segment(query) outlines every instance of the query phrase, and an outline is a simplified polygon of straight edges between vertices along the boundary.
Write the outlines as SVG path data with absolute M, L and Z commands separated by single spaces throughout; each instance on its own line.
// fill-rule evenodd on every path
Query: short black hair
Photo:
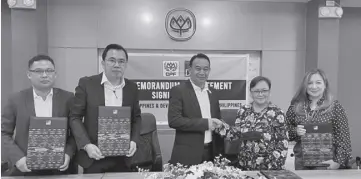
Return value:
M 55 64 L 53 59 L 49 56 L 47 55 L 40 54 L 38 55 L 37 55 L 30 59 L 28 63 L 28 67 L 30 70 L 30 68 L 33 64 L 34 62 L 44 60 L 48 61 L 52 63 L 55 69 Z
M 210 65 L 210 60 L 208 56 L 202 53 L 199 53 L 193 56 L 192 57 L 190 60 L 189 66 L 192 67 L 193 61 L 197 58 L 201 58 L 206 59 L 209 63 Z
M 128 54 L 126 49 L 120 45 L 118 44 L 111 44 L 107 45 L 102 54 L 102 58 L 104 62 L 105 59 L 108 51 L 112 49 L 119 50 L 125 51 L 124 52 L 126 56 L 126 60 L 128 61 Z
M 264 81 L 268 84 L 270 90 L 271 88 L 271 81 L 266 77 L 260 76 L 256 76 L 258 77 L 253 78 L 250 83 L 250 89 L 254 88 L 259 82 Z

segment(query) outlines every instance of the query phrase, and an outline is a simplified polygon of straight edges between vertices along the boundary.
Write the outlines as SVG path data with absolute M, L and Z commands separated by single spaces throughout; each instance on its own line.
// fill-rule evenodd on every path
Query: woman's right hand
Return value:
M 306 131 L 306 128 L 305 130 L 303 125 L 297 125 L 296 131 L 298 136 L 301 136 L 305 135 Z

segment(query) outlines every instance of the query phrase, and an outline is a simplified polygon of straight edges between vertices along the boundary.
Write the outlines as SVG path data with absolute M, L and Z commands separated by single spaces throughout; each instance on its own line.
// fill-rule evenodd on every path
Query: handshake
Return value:
M 223 120 L 215 118 L 210 118 L 209 120 L 208 118 L 209 130 L 213 130 L 212 131 L 216 129 L 221 128 L 223 126 L 228 126 L 228 124 L 223 121 Z

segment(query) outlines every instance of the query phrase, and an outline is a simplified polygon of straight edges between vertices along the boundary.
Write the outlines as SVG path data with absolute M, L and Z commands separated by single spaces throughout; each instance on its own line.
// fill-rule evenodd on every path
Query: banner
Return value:
M 171 88 L 178 85 L 182 82 L 187 80 L 139 80 L 135 79 L 137 80 L 132 80 L 138 85 L 139 93 L 139 99 L 144 100 L 169 100 L 169 93 Z M 213 88 L 218 91 L 218 93 L 220 100 L 245 100 L 246 98 L 245 93 L 241 92 L 246 88 L 246 80 L 208 80 L 208 86 Z
M 140 106 L 143 113 L 152 113 L 156 118 L 158 124 L 167 124 L 168 102 L 170 89 L 189 79 L 189 60 L 195 54 L 177 54 L 155 53 L 129 53 L 129 58 L 127 68 L 124 76 L 137 84 L 139 91 Z M 221 109 L 238 109 L 242 103 L 247 103 L 249 99 L 248 94 L 249 84 L 249 80 L 259 75 L 260 57 L 258 52 L 251 54 L 239 54 L 235 55 L 215 54 L 207 54 L 211 62 L 211 69 L 208 82 L 209 86 L 217 90 Z M 99 52 L 99 72 L 104 71 L 100 65 L 102 49 Z

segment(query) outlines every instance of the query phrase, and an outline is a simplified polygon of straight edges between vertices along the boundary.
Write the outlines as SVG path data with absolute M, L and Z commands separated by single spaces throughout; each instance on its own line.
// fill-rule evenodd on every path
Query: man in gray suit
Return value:
M 184 165 L 194 165 L 202 163 L 204 161 L 213 161 L 214 157 L 220 154 L 223 154 L 224 146 L 223 139 L 213 131 L 216 127 L 220 127 L 223 123 L 219 120 L 221 117 L 218 98 L 215 90 L 207 85 L 207 81 L 210 70 L 210 61 L 208 56 L 200 53 L 192 57 L 190 61 L 190 80 L 188 80 L 182 84 L 172 88 L 170 94 L 168 114 L 168 122 L 170 127 L 176 129 L 175 140 L 170 162 L 173 164 L 180 163 Z
M 26 161 L 29 130 L 29 121 L 31 116 L 42 117 L 68 117 L 70 109 L 70 102 L 73 97 L 73 93 L 57 88 L 53 88 L 56 77 L 55 65 L 53 59 L 45 55 L 38 55 L 29 60 L 27 76 L 31 82 L 32 87 L 19 92 L 10 97 L 8 104 L 2 109 L 1 123 L 2 155 L 9 163 L 10 169 L 8 174 L 14 176 L 18 175 L 23 176 L 46 175 L 52 175 L 73 173 L 76 172 L 76 166 L 72 166 L 70 163 L 71 158 L 76 150 L 75 140 L 70 136 L 70 129 L 65 152 L 65 159 L 64 163 L 59 170 L 35 171 L 29 170 Z M 16 127 L 16 133 L 14 132 Z

